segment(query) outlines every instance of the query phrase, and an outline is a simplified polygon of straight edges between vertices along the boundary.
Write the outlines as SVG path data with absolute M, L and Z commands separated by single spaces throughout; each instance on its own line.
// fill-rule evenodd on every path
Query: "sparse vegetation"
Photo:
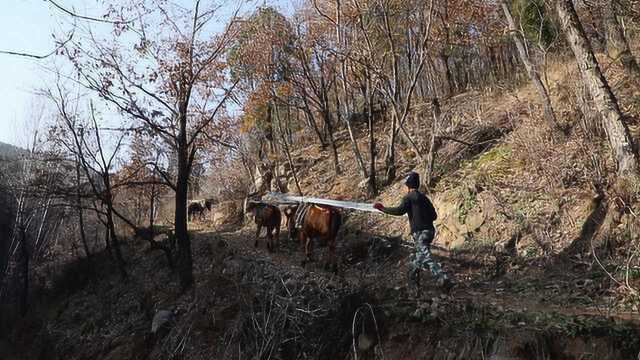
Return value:
M 626 1 L 574 2 L 567 0 L 464 1 L 308 0 L 285 9 L 248 2 L 234 9 L 230 3 L 127 0 L 105 6 L 103 18 L 86 17 L 50 0 L 69 27 L 52 55 L 39 60 L 58 69 L 54 80 L 37 89 L 38 97 L 49 104 L 35 110 L 27 150 L 0 143 L 0 359 L 408 359 L 428 357 L 436 359 L 632 359 L 640 352 L 640 184 L 637 145 L 640 134 L 640 96 L 637 91 L 638 15 Z M 310 261 L 285 229 L 269 249 L 254 247 L 255 233 L 246 202 L 270 191 L 353 201 L 396 203 L 404 191 L 402 178 L 410 171 L 418 171 L 438 213 L 434 252 L 458 285 L 446 294 L 425 276 L 419 289 L 406 286 L 413 245 L 404 219 L 344 210 L 338 233 L 336 275 L 323 270 L 321 261 Z M 319 260 L 334 252 L 318 246 L 315 252 Z

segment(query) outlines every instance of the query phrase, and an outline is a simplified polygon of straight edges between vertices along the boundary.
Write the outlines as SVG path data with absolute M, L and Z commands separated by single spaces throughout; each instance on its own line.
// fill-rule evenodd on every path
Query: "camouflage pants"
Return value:
M 439 263 L 433 259 L 430 249 L 430 245 L 434 237 L 435 233 L 434 229 L 427 229 L 412 234 L 416 248 L 415 257 L 412 263 L 414 273 L 420 270 L 425 270 L 428 268 L 434 277 L 439 278 L 446 279 L 447 275 L 443 271 Z

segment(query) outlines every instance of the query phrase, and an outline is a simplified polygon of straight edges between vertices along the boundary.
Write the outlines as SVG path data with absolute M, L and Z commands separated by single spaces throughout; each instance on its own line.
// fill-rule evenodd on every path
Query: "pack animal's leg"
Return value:
M 308 262 L 312 261 L 312 254 L 314 242 L 314 238 L 309 236 L 306 236 L 305 249 L 305 255 Z
M 275 240 L 278 246 L 279 246 L 280 240 L 280 222 L 278 222 L 275 227 Z
M 333 239 L 329 241 L 329 255 L 331 263 L 332 268 L 331 270 L 335 273 L 337 273 L 338 268 L 337 264 L 336 251 L 336 241 L 337 240 Z
M 319 236 L 316 240 L 318 244 L 321 244 L 318 246 L 324 247 L 325 245 L 328 247 L 327 251 L 323 251 L 322 258 L 322 265 L 325 271 L 329 269 L 330 259 L 330 245 L 327 240 L 324 236 L 322 237 Z
M 304 257 L 301 263 L 302 267 L 304 268 L 307 262 L 307 242 L 309 241 L 306 235 L 303 231 L 300 231 L 299 234 L 300 243 L 304 245 Z
M 298 230 L 300 245 L 304 252 L 306 249 L 307 235 L 304 233 L 304 229 L 298 229 Z
M 269 252 L 273 252 L 273 236 L 272 231 L 273 233 L 273 227 L 269 226 L 267 226 L 267 247 Z
M 295 228 L 294 224 L 291 222 L 289 225 L 288 229 L 289 235 L 289 240 L 291 244 L 295 244 L 296 240 L 298 240 L 300 235 L 299 234 L 300 230 Z
M 257 224 L 256 229 L 257 227 L 255 240 L 254 247 L 258 247 L 259 236 L 261 232 L 261 228 L 262 228 L 261 224 Z

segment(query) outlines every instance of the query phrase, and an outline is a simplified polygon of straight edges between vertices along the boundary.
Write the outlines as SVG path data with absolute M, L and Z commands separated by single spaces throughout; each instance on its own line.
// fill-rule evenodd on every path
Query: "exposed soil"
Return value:
M 202 226 L 192 232 L 196 283 L 194 290 L 182 295 L 161 251 L 148 251 L 143 243 L 126 242 L 125 249 L 132 276 L 123 283 L 105 255 L 97 258 L 93 275 L 87 274 L 86 286 L 55 296 L 56 300 L 43 306 L 19 327 L 8 332 L 9 343 L 0 343 L 0 355 L 7 359 L 293 359 L 348 359 L 404 359 L 631 359 L 640 351 L 640 330 L 637 313 L 623 312 L 612 301 L 615 289 L 598 269 L 569 261 L 550 261 L 540 264 L 508 262 L 509 271 L 496 275 L 495 270 L 472 254 L 452 253 L 436 248 L 434 252 L 447 271 L 455 276 L 458 285 L 447 294 L 437 288 L 431 279 L 424 279 L 419 293 L 406 287 L 406 271 L 411 249 L 410 244 L 401 242 L 389 252 L 370 252 L 371 234 L 353 234 L 347 225 L 342 232 L 338 252 L 341 258 L 338 275 L 325 271 L 321 260 L 327 248 L 317 249 L 315 262 L 301 268 L 302 252 L 282 234 L 277 252 L 269 253 L 263 240 L 257 249 L 253 247 L 254 232 L 251 227 L 220 233 Z M 175 310 L 175 319 L 158 333 L 150 334 L 154 312 L 164 309 Z M 76 265 L 72 281 L 82 278 Z

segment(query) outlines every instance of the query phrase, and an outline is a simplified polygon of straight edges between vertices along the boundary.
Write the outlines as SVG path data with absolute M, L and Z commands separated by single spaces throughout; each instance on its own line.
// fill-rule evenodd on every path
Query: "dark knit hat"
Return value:
M 405 185 L 410 188 L 413 189 L 418 189 L 420 184 L 419 174 L 415 172 L 411 172 L 406 178 L 405 181 Z

